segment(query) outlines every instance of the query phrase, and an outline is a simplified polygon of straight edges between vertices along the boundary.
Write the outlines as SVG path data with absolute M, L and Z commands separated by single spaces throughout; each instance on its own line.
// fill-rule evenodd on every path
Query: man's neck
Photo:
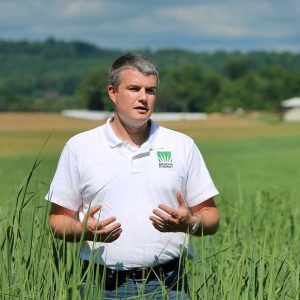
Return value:
M 120 139 L 127 142 L 131 145 L 135 147 L 139 147 L 148 139 L 150 131 L 151 124 L 149 120 L 145 123 L 139 126 L 135 126 L 128 124 L 127 124 L 123 121 L 116 115 L 115 115 L 110 123 L 113 131 Z

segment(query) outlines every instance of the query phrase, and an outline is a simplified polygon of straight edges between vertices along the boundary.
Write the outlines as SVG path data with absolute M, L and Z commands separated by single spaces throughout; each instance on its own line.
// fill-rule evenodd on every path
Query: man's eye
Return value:
M 129 90 L 132 91 L 138 91 L 140 90 L 136 87 L 130 87 Z
M 156 90 L 154 89 L 147 89 L 146 92 L 151 95 L 155 95 L 156 94 Z

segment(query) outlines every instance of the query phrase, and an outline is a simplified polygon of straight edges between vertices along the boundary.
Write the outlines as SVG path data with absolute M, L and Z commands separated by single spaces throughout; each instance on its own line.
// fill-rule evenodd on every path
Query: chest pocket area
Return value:
M 153 189 L 157 189 L 166 193 L 171 192 L 173 195 L 177 191 L 183 191 L 185 183 L 185 171 L 181 161 L 177 160 L 171 151 L 157 151 L 152 153 L 151 157 L 145 171 L 148 183 Z

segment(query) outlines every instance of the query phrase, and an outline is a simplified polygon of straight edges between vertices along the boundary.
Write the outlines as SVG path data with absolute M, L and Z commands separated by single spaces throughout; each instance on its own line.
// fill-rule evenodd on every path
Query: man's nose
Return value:
M 145 89 L 143 88 L 141 88 L 139 92 L 139 101 L 146 101 L 147 99 L 147 94 Z

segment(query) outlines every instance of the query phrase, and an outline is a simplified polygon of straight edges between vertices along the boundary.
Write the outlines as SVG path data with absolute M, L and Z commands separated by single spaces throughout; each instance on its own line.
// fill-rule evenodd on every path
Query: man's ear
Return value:
M 116 99 L 117 88 L 112 85 L 109 85 L 107 89 L 108 93 L 109 96 L 113 103 L 115 103 Z

